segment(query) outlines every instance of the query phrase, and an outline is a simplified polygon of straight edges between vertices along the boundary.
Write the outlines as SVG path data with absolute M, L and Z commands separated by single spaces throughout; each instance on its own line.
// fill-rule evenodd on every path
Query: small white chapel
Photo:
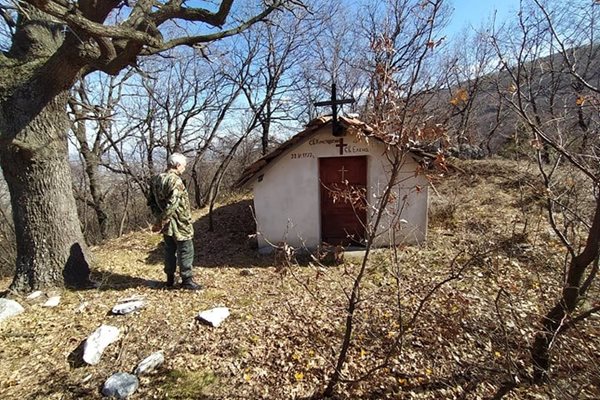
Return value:
M 260 253 L 267 253 L 283 242 L 297 249 L 314 249 L 324 244 L 341 245 L 347 248 L 359 248 L 365 245 L 366 229 L 374 220 L 378 200 L 389 183 L 390 162 L 386 155 L 388 150 L 385 143 L 373 135 L 373 130 L 358 119 L 341 117 L 337 120 L 342 132 L 334 135 L 332 116 L 324 116 L 312 121 L 301 131 L 272 151 L 247 167 L 238 181 L 238 187 L 252 188 L 259 249 Z M 374 247 L 384 247 L 403 243 L 414 244 L 424 242 L 427 233 L 428 181 L 420 172 L 418 154 L 409 153 L 403 160 L 400 172 L 393 187 L 394 198 L 387 206 L 373 240 Z

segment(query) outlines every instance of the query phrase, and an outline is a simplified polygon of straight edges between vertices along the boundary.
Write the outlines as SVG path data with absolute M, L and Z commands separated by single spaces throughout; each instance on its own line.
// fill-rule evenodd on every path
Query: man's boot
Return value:
M 173 288 L 175 283 L 175 278 L 174 274 L 171 274 L 167 275 L 166 287 L 169 288 Z
M 202 286 L 194 281 L 192 277 L 185 277 L 183 279 L 181 287 L 184 289 L 193 290 L 198 290 L 202 289 Z

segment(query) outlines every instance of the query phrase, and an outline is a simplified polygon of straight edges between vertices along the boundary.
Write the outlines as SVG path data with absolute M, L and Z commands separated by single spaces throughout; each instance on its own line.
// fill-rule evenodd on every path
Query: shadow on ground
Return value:
M 92 279 L 96 284 L 96 288 L 101 291 L 108 290 L 123 290 L 131 288 L 136 288 L 145 287 L 155 289 L 164 289 L 164 282 L 156 280 L 146 279 L 139 277 L 103 271 L 96 271 L 98 272 L 93 272 Z
M 252 211 L 252 201 L 247 199 L 219 207 L 213 211 L 213 231 L 209 232 L 209 218 L 208 214 L 201 217 L 194 224 L 195 235 L 194 242 L 195 253 L 194 262 L 194 267 L 237 267 L 242 268 L 272 266 L 273 256 L 261 256 L 256 249 L 252 248 L 248 236 L 256 233 L 256 227 Z M 164 248 L 162 242 L 155 250 L 151 251 L 145 261 L 149 263 L 162 263 Z

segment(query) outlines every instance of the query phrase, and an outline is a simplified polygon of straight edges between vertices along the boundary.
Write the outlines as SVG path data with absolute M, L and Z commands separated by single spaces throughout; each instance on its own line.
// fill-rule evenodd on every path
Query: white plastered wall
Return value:
M 406 155 L 401 164 L 402 166 L 393 188 L 391 199 L 383 214 L 378 227 L 377 235 L 374 241 L 375 247 L 387 246 L 393 243 L 397 244 L 404 243 L 421 243 L 426 239 L 428 215 L 428 181 L 421 175 L 414 176 L 419 164 L 409 155 Z M 377 204 L 389 183 L 390 169 L 389 162 L 384 158 L 378 158 L 372 157 L 369 166 L 369 202 L 373 207 L 370 214 L 370 220 L 373 221 L 377 212 Z
M 284 242 L 296 248 L 302 247 L 315 248 L 321 243 L 320 216 L 319 157 L 340 157 L 339 138 L 332 135 L 330 128 L 320 130 L 300 144 L 282 154 L 254 178 L 253 186 L 259 248 L 263 251 L 267 250 L 273 245 Z M 393 242 L 420 242 L 425 239 L 427 222 L 427 184 L 423 177 L 413 177 L 418 164 L 408 156 L 397 188 L 398 199 L 389 206 L 380 224 L 379 234 L 375 242 L 375 246 L 386 246 Z M 389 166 L 384 155 L 383 143 L 373 140 L 360 140 L 350 135 L 344 137 L 344 156 L 367 156 L 367 195 L 370 203 L 374 203 L 385 188 Z M 403 209 L 399 219 L 393 210 Z M 400 227 L 400 231 L 388 229 L 394 224 Z M 418 192 L 414 188 L 418 185 L 422 189 Z M 390 234 L 396 232 L 395 236 Z

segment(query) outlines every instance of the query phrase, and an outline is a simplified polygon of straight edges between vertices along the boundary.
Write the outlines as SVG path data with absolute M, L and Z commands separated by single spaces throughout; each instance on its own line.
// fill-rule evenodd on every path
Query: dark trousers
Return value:
M 175 274 L 177 264 L 179 264 L 179 268 L 182 279 L 191 278 L 193 274 L 192 269 L 194 254 L 193 240 L 177 241 L 173 236 L 163 236 L 165 245 L 164 264 L 164 272 L 169 276 Z

